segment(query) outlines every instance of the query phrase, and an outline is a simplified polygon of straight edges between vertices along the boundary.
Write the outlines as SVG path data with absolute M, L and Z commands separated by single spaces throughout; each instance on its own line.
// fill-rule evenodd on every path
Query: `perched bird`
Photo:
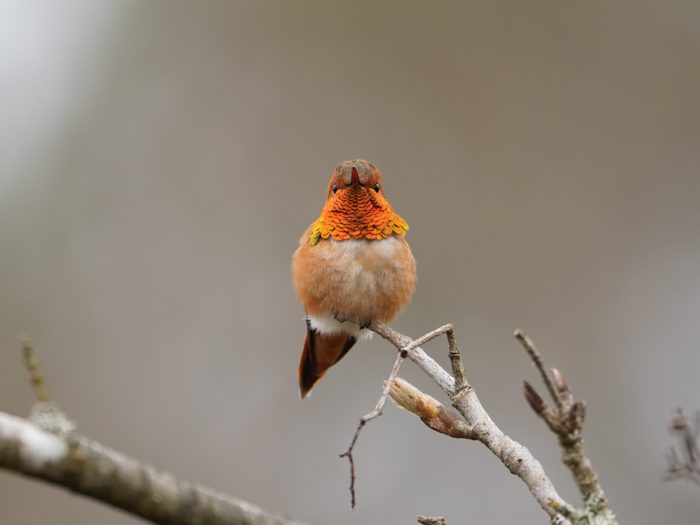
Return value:
M 416 274 L 415 259 L 404 237 L 409 226 L 392 208 L 384 194 L 381 172 L 373 163 L 358 159 L 343 162 L 336 167 L 329 182 L 326 203 L 319 217 L 302 235 L 292 261 L 293 283 L 306 315 L 307 331 L 298 371 L 301 399 L 305 398 L 318 380 L 349 351 L 358 339 L 369 332 L 366 328 L 372 322 L 390 322 L 407 303 L 415 290 Z

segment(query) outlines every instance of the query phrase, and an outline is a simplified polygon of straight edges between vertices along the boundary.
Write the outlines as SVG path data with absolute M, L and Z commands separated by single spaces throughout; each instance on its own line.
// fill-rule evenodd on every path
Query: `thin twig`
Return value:
M 469 387 L 469 385 L 466 379 L 460 351 L 457 343 L 453 325 L 451 324 L 446 324 L 426 334 L 406 345 L 405 349 L 409 351 L 414 348 L 419 347 L 431 340 L 443 334 L 446 334 L 449 349 L 448 356 L 451 362 L 454 382 L 454 390 L 456 394 Z
M 34 350 L 32 342 L 28 336 L 23 335 L 18 338 L 22 346 L 23 363 L 28 372 L 32 388 L 35 394 L 36 399 L 31 408 L 28 419 L 42 429 L 54 434 L 66 437 L 76 430 L 76 425 L 68 417 L 58 404 L 51 399 L 46 382 L 39 366 L 39 361 Z
M 347 457 L 350 465 L 350 479 L 351 507 L 354 508 L 356 504 L 355 481 L 356 483 L 355 466 L 353 452 L 356 442 L 363 427 L 370 421 L 380 416 L 394 381 L 399 371 L 401 365 L 403 361 L 408 354 L 408 350 L 402 349 L 398 353 L 395 361 L 389 376 L 384 383 L 383 389 L 375 407 L 372 411 L 361 418 L 357 427 L 350 445 L 346 452 L 340 454 L 340 458 Z
M 520 342 L 530 357 L 533 363 L 541 375 L 544 383 L 550 394 L 550 395 L 557 405 L 560 412 L 564 411 L 564 407 L 562 399 L 553 382 L 546 370 L 540 354 L 534 344 L 527 335 L 526 335 L 518 328 L 514 333 L 515 338 Z
M 453 331 L 453 328 L 451 324 L 447 324 L 440 327 L 425 334 L 417 339 L 410 342 L 405 348 L 406 351 L 410 351 L 414 348 L 418 347 L 443 334 Z
M 39 368 L 39 363 L 33 348 L 32 340 L 27 336 L 21 336 L 19 338 L 22 346 L 23 362 L 29 374 L 31 384 L 36 396 L 36 400 L 40 402 L 50 402 L 51 400 L 47 385 Z
M 413 347 L 408 350 L 408 358 L 432 379 L 442 390 L 450 395 L 454 394 L 455 388 L 455 382 L 453 377 L 446 371 L 431 357 L 427 354 L 419 347 Z M 367 328 L 376 333 L 388 341 L 396 348 L 400 350 L 405 348 L 413 342 L 413 339 L 397 331 L 386 325 L 379 323 L 373 323 Z
M 455 379 L 455 389 L 457 394 L 470 387 L 466 379 L 463 365 L 461 355 L 452 326 L 450 324 L 450 328 L 447 332 L 448 345 L 449 349 L 448 355 L 451 361 L 453 375 Z

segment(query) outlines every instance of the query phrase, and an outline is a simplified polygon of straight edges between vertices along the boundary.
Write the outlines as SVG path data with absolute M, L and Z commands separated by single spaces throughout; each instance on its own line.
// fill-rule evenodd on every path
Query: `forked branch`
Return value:
M 392 397 L 399 405 L 415 414 L 429 427 L 448 436 L 479 441 L 498 457 L 507 469 L 523 481 L 532 495 L 553 523 L 579 525 L 594 522 L 601 525 L 617 525 L 614 516 L 607 506 L 607 502 L 589 462 L 583 453 L 580 432 L 585 411 L 583 403 L 575 401 L 562 375 L 554 369 L 552 378 L 547 374 L 540 356 L 531 342 L 520 331 L 515 335 L 525 346 L 542 375 L 543 380 L 557 407 L 556 412 L 527 384 L 526 397 L 535 411 L 544 418 L 553 430 L 560 427 L 567 430 L 560 439 L 565 462 L 575 474 L 577 484 L 584 495 L 585 507 L 580 509 L 568 503 L 560 496 L 538 460 L 525 447 L 508 436 L 495 424 L 479 401 L 475 391 L 468 383 L 452 325 L 445 325 L 415 340 L 380 323 L 372 323 L 368 328 L 387 340 L 408 357 L 432 379 L 445 393 L 458 413 L 444 407 L 433 398 L 392 374 L 382 394 L 383 399 L 388 385 Z M 446 333 L 452 370 L 451 375 L 422 350 L 419 346 L 442 334 Z M 360 428 L 367 422 L 362 420 L 353 440 L 354 445 Z M 354 471 L 351 490 L 354 503 Z
M 539 352 L 532 341 L 520 330 L 515 330 L 514 335 L 526 351 L 540 375 L 556 407 L 552 408 L 526 380 L 524 384 L 524 396 L 533 411 L 544 420 L 550 430 L 557 436 L 562 453 L 562 461 L 569 469 L 585 504 L 584 511 L 585 516 L 605 519 L 604 523 L 616 523 L 614 515 L 608 507 L 607 500 L 593 467 L 584 450 L 582 434 L 586 410 L 585 402 L 574 400 L 573 394 L 562 373 L 555 368 L 547 369 Z
M 344 453 L 340 454 L 340 458 L 347 457 L 350 467 L 350 481 L 351 507 L 354 508 L 356 504 L 356 497 L 355 484 L 356 480 L 354 459 L 353 452 L 360 433 L 366 423 L 380 416 L 399 370 L 402 363 L 412 349 L 452 329 L 451 325 L 446 325 L 427 334 L 415 341 L 412 341 L 404 347 L 398 348 L 398 354 L 389 376 L 385 382 L 381 394 L 375 407 L 372 411 L 361 418 L 359 422 L 349 447 Z

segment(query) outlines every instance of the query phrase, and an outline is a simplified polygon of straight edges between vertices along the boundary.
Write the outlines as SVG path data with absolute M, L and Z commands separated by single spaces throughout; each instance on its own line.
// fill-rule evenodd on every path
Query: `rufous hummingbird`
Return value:
M 293 283 L 305 313 L 307 331 L 298 370 L 300 397 L 305 398 L 318 380 L 349 351 L 358 339 L 371 333 L 366 329 L 371 322 L 389 323 L 409 301 L 415 289 L 416 264 L 408 243 L 404 238 L 409 226 L 392 208 L 384 194 L 381 171 L 369 161 L 358 159 L 343 162 L 336 167 L 329 182 L 326 202 L 319 217 L 302 235 L 292 260 Z

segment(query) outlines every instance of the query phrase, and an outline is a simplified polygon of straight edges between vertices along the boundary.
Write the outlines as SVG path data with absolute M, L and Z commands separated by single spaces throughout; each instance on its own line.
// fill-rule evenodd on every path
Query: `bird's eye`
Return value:
M 379 183 L 375 183 L 374 188 L 376 192 L 379 192 L 380 190 L 380 185 Z
M 336 193 L 338 189 L 338 185 L 337 184 L 333 184 L 332 189 L 333 193 Z

